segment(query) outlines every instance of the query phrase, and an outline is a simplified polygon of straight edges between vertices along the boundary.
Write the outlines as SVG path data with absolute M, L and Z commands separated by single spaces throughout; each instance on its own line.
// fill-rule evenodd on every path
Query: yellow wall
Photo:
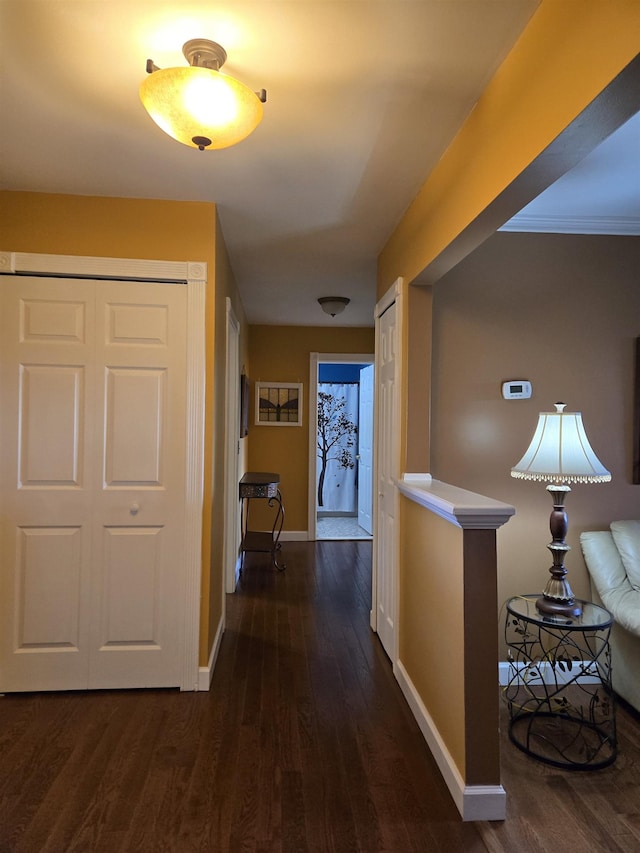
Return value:
M 464 529 L 402 496 L 400 503 L 400 557 L 403 569 L 400 580 L 399 597 L 400 620 L 399 659 L 413 687 L 418 694 L 466 785 L 498 785 L 500 781 L 499 741 L 499 712 L 496 687 L 497 668 L 496 605 L 496 532 L 492 529 Z
M 444 280 L 433 286 L 433 327 L 443 334 L 448 361 L 444 364 L 439 341 L 417 352 L 409 335 L 421 334 L 405 323 L 403 348 L 414 376 L 432 360 L 431 382 L 438 385 L 431 397 L 430 422 L 425 419 L 431 471 L 438 478 L 516 505 L 526 518 L 534 489 L 521 484 L 517 499 L 508 472 L 524 450 L 536 423 L 531 414 L 573 390 L 586 394 L 596 447 L 604 447 L 609 411 L 589 388 L 590 378 L 578 379 L 581 369 L 580 355 L 588 352 L 591 334 L 600 327 L 598 312 L 606 310 L 609 279 L 604 256 L 601 280 L 603 294 L 595 299 L 591 325 L 579 322 L 582 300 L 577 276 L 569 298 L 564 298 L 562 279 L 539 300 L 538 283 L 531 280 L 524 304 L 537 306 L 535 324 L 510 287 L 519 271 L 517 263 L 493 293 L 492 269 L 469 270 L 458 302 L 448 302 Z M 399 276 L 409 283 L 432 269 L 461 260 L 450 250 L 488 208 L 637 55 L 640 44 L 640 3 L 617 0 L 585 0 L 579 3 L 544 0 L 521 37 L 488 86 L 464 126 L 444 154 L 388 240 L 378 260 L 378 298 Z M 438 580 L 419 576 L 414 552 L 405 543 L 400 560 L 402 654 L 410 659 L 411 675 L 430 714 L 436 713 L 446 743 L 461 771 L 468 772 L 460 760 L 461 721 L 443 720 L 434 685 L 439 655 L 470 637 L 468 619 L 461 626 L 459 615 L 439 627 L 440 651 L 434 655 L 432 639 L 416 614 L 429 612 L 431 590 Z M 524 534 L 528 523 L 511 522 L 497 535 L 501 570 L 500 593 L 535 591 L 541 585 L 527 586 L 549 562 L 534 553 L 546 544 L 549 506 L 534 524 L 542 535 Z M 614 320 L 607 322 L 606 343 L 596 349 L 608 365 L 597 387 L 610 383 L 605 397 L 612 404 L 617 443 L 628 441 L 631 415 L 629 373 L 632 355 L 633 320 L 625 320 L 617 345 L 613 340 Z M 498 381 L 510 378 L 529 378 L 553 400 L 537 399 L 519 409 L 501 409 Z M 439 554 L 439 537 L 426 538 L 424 512 L 403 510 L 402 539 L 419 547 L 425 567 Z M 477 703 L 478 732 L 489 732 L 496 709 L 494 700 Z M 624 481 L 614 511 L 637 515 L 637 497 L 630 493 Z M 601 496 L 598 511 L 585 512 L 579 526 L 604 525 L 607 499 Z M 403 422 L 406 460 L 426 458 L 412 449 L 419 431 Z M 638 318 L 637 301 L 626 302 L 621 284 L 614 298 L 628 318 Z M 438 672 L 437 690 L 460 690 L 455 675 Z M 466 730 L 465 756 L 481 748 L 482 734 Z M 403 385 L 401 413 L 412 413 L 413 382 Z M 521 435 L 524 420 L 530 423 L 515 455 L 510 455 L 514 432 Z M 474 771 L 467 783 L 486 784 L 490 780 Z M 407 591 L 418 582 L 421 592 L 415 601 Z M 564 381 L 560 390 L 556 381 L 558 361 Z M 578 593 L 585 593 L 585 578 L 578 576 Z M 470 299 L 458 318 L 450 313 Z M 429 324 L 421 332 L 426 339 L 432 338 Z M 465 693 L 470 685 L 470 672 L 465 670 Z M 484 631 L 495 639 L 496 624 Z M 482 305 L 480 325 L 473 310 Z M 565 349 L 565 325 L 571 327 Z M 585 403 L 572 397 L 576 409 Z M 591 365 L 596 377 L 602 368 Z M 627 288 L 638 289 L 626 278 Z M 523 351 L 521 340 L 531 341 Z M 517 317 L 515 329 L 508 326 Z
M 211 350 L 207 355 L 207 364 L 211 373 L 212 389 L 212 411 L 207 413 L 212 432 L 207 437 L 207 445 L 213 445 L 206 471 L 210 489 L 208 506 L 207 527 L 210 533 L 210 553 L 208 558 L 210 569 L 210 583 L 207 588 L 203 588 L 203 598 L 209 601 L 207 614 L 208 624 L 201 627 L 201 663 L 205 663 L 213 645 L 223 611 L 224 539 L 225 497 L 225 454 L 227 435 L 227 421 L 225 405 L 226 367 L 226 330 L 227 316 L 226 299 L 230 298 L 235 316 L 240 324 L 240 365 L 248 361 L 248 328 L 218 218 L 216 216 L 216 243 L 214 316 L 207 315 L 214 332 Z M 241 440 L 241 469 L 248 439 Z
M 308 524 L 309 418 L 309 390 L 310 356 L 311 352 L 330 353 L 374 353 L 374 328 L 250 326 L 250 356 L 251 406 L 250 414 L 248 470 L 276 472 L 281 475 L 281 489 L 286 513 L 285 530 L 306 532 Z M 303 382 L 303 423 L 301 427 L 273 427 L 254 424 L 255 381 Z M 261 516 L 256 514 L 257 523 L 262 527 Z
M 465 694 L 464 675 L 463 534 L 461 530 L 409 500 L 401 498 L 401 561 L 403 568 L 400 584 L 400 614 L 399 657 L 422 699 L 463 778 L 465 771 Z M 429 668 L 424 667 L 424 660 L 429 660 Z
M 411 282 L 432 261 L 532 162 L 638 53 L 640 46 L 640 3 L 623 0 L 583 0 L 579 2 L 564 0 L 542 0 L 541 4 L 512 51 L 487 87 L 467 121 L 417 195 L 380 255 L 378 269 L 378 292 L 380 296 L 399 275 Z
M 183 261 L 194 260 L 207 262 L 212 270 L 215 256 L 215 205 L 209 203 L 99 197 L 23 192 L 0 191 L 0 219 L 3 250 L 25 252 Z
M 0 195 L 0 232 L 2 236 L 2 250 L 8 251 L 182 261 L 203 261 L 209 264 L 206 303 L 206 338 L 207 370 L 206 374 L 205 475 L 203 518 L 203 585 L 200 664 L 207 663 L 212 628 L 218 623 L 221 604 L 221 579 L 217 576 L 209 577 L 208 566 L 215 573 L 221 571 L 220 561 L 211 555 L 210 523 L 214 498 L 213 412 L 225 387 L 214 389 L 214 323 L 216 316 L 215 276 L 218 270 L 216 247 L 216 210 L 214 204 L 209 203 L 62 195 L 2 191 Z M 229 277 L 224 289 L 231 289 L 234 285 Z M 209 589 L 219 591 L 210 600 Z M 219 351 L 219 343 L 215 348 L 215 357 Z M 210 616 L 210 603 L 214 609 Z

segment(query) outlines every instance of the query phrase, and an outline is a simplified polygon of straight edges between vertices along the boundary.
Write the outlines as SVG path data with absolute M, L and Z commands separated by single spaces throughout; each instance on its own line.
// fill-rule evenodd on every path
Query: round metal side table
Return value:
M 536 609 L 537 594 L 512 597 L 506 604 L 505 639 L 508 647 L 509 675 L 504 693 L 509 709 L 509 735 L 512 742 L 526 754 L 553 766 L 577 770 L 594 770 L 608 766 L 616 760 L 617 748 L 614 695 L 611 684 L 611 660 L 609 638 L 613 618 L 607 610 L 590 602 L 582 601 L 583 613 L 577 618 L 547 616 Z

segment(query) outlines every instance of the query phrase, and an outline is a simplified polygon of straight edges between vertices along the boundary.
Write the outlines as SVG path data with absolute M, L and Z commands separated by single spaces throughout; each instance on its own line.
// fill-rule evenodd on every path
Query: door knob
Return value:
M 135 516 L 139 511 L 140 509 L 140 505 L 136 502 L 131 505 L 130 510 L 130 514 Z

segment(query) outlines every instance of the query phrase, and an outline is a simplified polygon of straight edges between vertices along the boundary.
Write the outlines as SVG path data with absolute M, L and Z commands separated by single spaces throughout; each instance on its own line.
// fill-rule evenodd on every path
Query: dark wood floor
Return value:
M 391 672 L 389 662 L 369 627 L 371 542 L 285 543 L 287 570 L 282 575 L 271 570 L 258 555 L 248 555 L 240 590 L 228 599 L 228 623 L 210 693 L 143 691 L 14 695 L 0 699 L 0 853 L 118 853 L 122 851 L 225 853 L 426 853 L 622 851 L 640 851 L 640 722 L 625 707 L 619 710 L 620 757 L 613 767 L 593 773 L 572 773 L 551 769 L 524 756 L 504 740 L 502 780 L 508 794 L 508 820 L 497 823 L 462 823 Z

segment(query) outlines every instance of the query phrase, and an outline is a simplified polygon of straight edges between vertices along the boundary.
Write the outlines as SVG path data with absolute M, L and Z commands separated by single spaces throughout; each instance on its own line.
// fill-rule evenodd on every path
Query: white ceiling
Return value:
M 14 190 L 216 202 L 247 317 L 251 323 L 323 325 L 373 325 L 376 257 L 422 183 L 456 133 L 489 80 L 537 8 L 538 0 L 243 0 L 0 0 L 1 75 L 0 188 Z M 254 89 L 268 89 L 264 121 L 248 139 L 227 150 L 203 152 L 185 147 L 163 134 L 145 113 L 137 94 L 148 57 L 161 67 L 184 64 L 182 43 L 197 36 L 221 42 L 229 57 L 224 69 Z M 344 313 L 333 319 L 323 314 L 315 300 L 326 295 L 346 295 L 352 301 Z

